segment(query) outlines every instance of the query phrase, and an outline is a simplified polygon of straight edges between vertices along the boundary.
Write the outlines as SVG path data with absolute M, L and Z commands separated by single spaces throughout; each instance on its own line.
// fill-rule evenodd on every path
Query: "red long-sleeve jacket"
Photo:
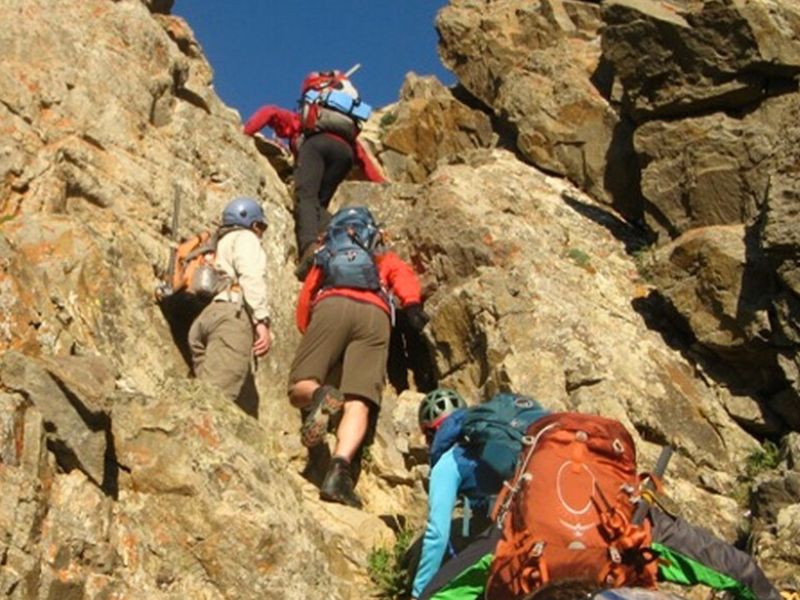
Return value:
M 293 154 L 297 154 L 297 142 L 302 131 L 300 114 L 272 105 L 265 105 L 258 109 L 247 121 L 244 126 L 244 133 L 251 136 L 265 127 L 271 127 L 278 137 L 289 140 L 289 144 Z M 380 172 L 361 143 L 357 139 L 352 145 L 354 150 L 355 160 L 368 181 L 383 183 L 385 179 Z M 326 134 L 344 143 L 349 143 L 341 137 L 330 134 Z
M 390 315 L 391 310 L 384 295 L 373 291 L 348 288 L 329 288 L 321 289 L 323 274 L 321 267 L 315 265 L 308 273 L 298 299 L 296 310 L 296 324 L 301 333 L 305 333 L 311 319 L 313 306 L 324 298 L 335 296 L 342 296 L 358 301 L 374 304 Z M 374 256 L 382 286 L 400 300 L 402 308 L 421 303 L 421 285 L 411 266 L 393 252 L 386 252 Z

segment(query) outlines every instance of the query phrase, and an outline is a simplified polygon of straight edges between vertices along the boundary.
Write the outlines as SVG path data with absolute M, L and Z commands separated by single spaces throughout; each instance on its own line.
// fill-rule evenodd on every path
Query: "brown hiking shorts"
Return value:
M 322 300 L 314 308 L 310 324 L 297 349 L 290 371 L 289 384 L 304 380 L 314 380 L 336 386 L 346 395 L 352 395 L 367 399 L 379 407 L 385 378 L 385 372 L 391 327 L 388 315 L 377 306 L 343 297 L 332 296 Z

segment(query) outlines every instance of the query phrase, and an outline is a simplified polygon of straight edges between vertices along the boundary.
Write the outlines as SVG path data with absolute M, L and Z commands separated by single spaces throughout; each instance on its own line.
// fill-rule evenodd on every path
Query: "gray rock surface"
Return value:
M 647 327 L 647 309 L 639 302 L 650 293 L 624 250 L 624 243 L 609 236 L 609 228 L 619 227 L 633 235 L 614 215 L 606 212 L 561 180 L 544 175 L 502 151 L 495 151 L 470 164 L 440 167 L 432 180 L 399 206 L 388 193 L 372 196 L 369 203 L 381 215 L 391 215 L 388 226 L 414 263 L 423 265 L 430 314 L 429 335 L 436 380 L 462 391 L 468 398 L 485 397 L 501 389 L 527 390 L 553 409 L 572 409 L 614 416 L 642 434 L 640 440 L 644 463 L 655 460 L 660 442 L 672 441 L 689 460 L 676 463 L 676 474 L 689 478 L 678 494 L 693 515 L 702 507 L 721 517 L 716 527 L 730 536 L 741 523 L 731 500 L 704 490 L 701 475 L 708 471 L 736 474 L 746 456 L 757 449 L 756 443 L 735 424 L 720 401 L 715 387 L 695 377 L 692 365 Z M 348 185 L 341 191 L 341 202 L 363 201 L 366 186 Z M 733 493 L 731 481 L 724 493 Z M 640 314 L 632 306 L 642 305 Z
M 800 8 L 796 4 L 764 0 L 712 0 L 696 3 L 683 9 L 674 3 L 651 0 L 614 0 L 602 3 L 603 33 L 603 56 L 613 65 L 623 87 L 633 116 L 639 121 L 656 117 L 681 116 L 742 107 L 760 100 L 776 80 L 795 77 L 800 72 L 800 48 L 797 43 L 797 32 L 800 28 Z
M 92 410 L 90 401 L 84 400 L 74 389 L 70 390 L 69 383 L 55 378 L 37 362 L 17 352 L 8 351 L 0 359 L 0 382 L 5 390 L 22 393 L 41 415 L 45 429 L 47 441 L 56 456 L 60 466 L 67 471 L 77 468 L 85 472 L 98 487 L 105 481 L 105 458 L 107 447 L 108 416 L 106 412 Z M 77 368 L 71 371 L 67 370 L 68 377 L 77 375 L 83 369 L 79 361 L 73 361 Z M 93 393 L 102 392 L 102 389 L 94 389 Z
M 471 0 L 455 0 L 439 12 L 436 23 L 440 36 L 440 54 L 444 62 L 457 76 L 461 85 L 493 111 L 515 134 L 517 148 L 525 159 L 542 170 L 565 176 L 598 199 L 614 204 L 627 214 L 636 217 L 638 193 L 630 166 L 635 160 L 630 144 L 629 126 L 612 108 L 607 99 L 611 94 L 611 82 L 602 64 L 598 31 L 601 25 L 599 5 L 590 2 L 554 0 L 535 2 L 520 0 L 489 5 Z

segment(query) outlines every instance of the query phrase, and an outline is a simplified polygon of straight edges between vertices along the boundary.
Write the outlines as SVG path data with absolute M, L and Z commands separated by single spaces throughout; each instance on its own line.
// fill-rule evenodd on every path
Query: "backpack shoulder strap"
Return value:
M 208 230 L 204 230 L 195 236 L 198 240 L 197 246 L 183 257 L 183 262 L 189 262 L 193 260 L 197 257 L 210 251 L 214 251 L 216 247 L 217 241 L 216 232 L 212 232 Z
M 457 443 L 461 435 L 461 430 L 464 419 L 467 413 L 467 409 L 458 409 L 446 418 L 435 435 L 429 454 L 431 468 L 435 465 L 444 453 Z

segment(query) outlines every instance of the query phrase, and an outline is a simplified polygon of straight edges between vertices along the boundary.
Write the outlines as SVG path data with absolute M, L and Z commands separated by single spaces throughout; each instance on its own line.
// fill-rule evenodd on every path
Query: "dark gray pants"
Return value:
M 753 592 L 758 600 L 780 600 L 780 595 L 768 580 L 751 556 L 718 538 L 705 529 L 690 524 L 678 516 L 674 518 L 654 507 L 650 512 L 650 518 L 653 524 L 653 540 L 745 585 Z
M 321 228 L 326 224 L 328 215 L 326 210 L 337 188 L 351 170 L 354 162 L 353 148 L 349 143 L 321 132 L 305 139 L 299 147 L 294 175 L 296 193 L 295 216 L 295 231 L 300 255 L 306 247 L 315 241 Z

